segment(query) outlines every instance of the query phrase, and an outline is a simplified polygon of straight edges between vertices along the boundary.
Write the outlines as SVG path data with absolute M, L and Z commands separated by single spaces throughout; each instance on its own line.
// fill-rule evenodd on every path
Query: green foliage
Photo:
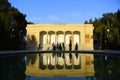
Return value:
M 25 19 L 26 15 L 25 15 L 18 11 L 19 10 L 13 7 L 11 7 L 10 3 L 6 0 L 0 0 L 0 50 L 19 50 L 21 49 L 25 46 L 25 42 L 24 37 L 26 34 L 26 29 L 27 21 Z
M 25 15 L 19 12 L 16 8 L 10 6 L 12 5 L 7 1 L 9 0 L 0 0 L 0 50 L 18 50 L 23 49 L 24 45 L 25 47 L 24 37 L 26 34 L 26 25 L 27 23 L 25 19 Z M 22 56 L 7 56 L 3 58 L 4 57 L 0 57 L 0 62 L 1 66 L 0 69 L 1 73 L 0 73 L 1 75 L 0 80 L 24 80 L 25 78 L 25 65 L 24 56 L 20 55 Z
M 93 22 L 91 18 L 89 21 L 89 24 L 92 24 Z
M 88 24 L 88 22 L 89 21 L 85 20 L 84 24 Z
M 93 22 L 91 18 L 89 21 L 85 20 L 84 24 L 92 24 Z
M 115 50 L 120 50 L 120 10 L 116 11 L 118 12 L 112 13 L 104 13 L 102 18 L 99 19 L 95 18 L 94 22 L 93 20 L 94 32 L 94 39 L 95 39 L 99 40 L 99 44 L 101 49 L 107 49 L 105 48 Z

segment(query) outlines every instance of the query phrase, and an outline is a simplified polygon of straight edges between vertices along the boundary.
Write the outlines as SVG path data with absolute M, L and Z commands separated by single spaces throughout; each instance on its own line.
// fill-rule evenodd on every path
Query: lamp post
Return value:
M 109 31 L 111 30 L 107 29 L 108 34 L 109 36 Z
M 107 46 L 108 50 L 110 46 L 109 43 L 109 34 L 110 30 L 108 28 L 107 30 Z
M 103 24 L 102 26 L 101 37 L 100 46 L 103 51 L 105 44 L 105 29 Z

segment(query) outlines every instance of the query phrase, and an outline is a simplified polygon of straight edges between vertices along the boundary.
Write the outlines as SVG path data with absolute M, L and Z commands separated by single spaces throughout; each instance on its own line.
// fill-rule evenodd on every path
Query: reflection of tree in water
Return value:
M 97 80 L 118 80 L 120 75 L 120 58 L 119 57 L 115 57 L 107 56 L 108 57 L 103 56 L 99 56 L 98 58 L 98 55 L 95 59 L 95 66 L 94 64 L 95 68 L 95 72 L 96 74 L 95 75 Z
M 32 55 L 27 55 L 27 65 L 32 64 L 32 65 L 36 62 L 37 56 L 37 54 L 30 54 Z
M 26 67 L 25 63 L 24 56 L 10 56 L 8 57 L 0 58 L 0 69 L 2 70 L 0 70 L 2 74 L 1 75 L 0 80 L 25 80 L 26 77 L 25 72 Z
M 88 76 L 87 75 L 86 80 L 94 80 L 94 76 Z
M 8 56 L 6 57 L 2 58 L 4 57 L 0 57 L 0 71 L 1 75 L 0 76 L 0 80 L 25 80 L 26 76 L 25 74 L 26 66 L 25 62 L 24 58 L 25 60 L 24 56 Z M 34 64 L 36 60 L 37 56 L 33 54 L 32 55 L 28 55 L 27 60 L 28 58 L 28 62 L 31 61 L 31 64 Z M 36 40 L 35 36 L 32 36 L 32 42 L 36 47 Z

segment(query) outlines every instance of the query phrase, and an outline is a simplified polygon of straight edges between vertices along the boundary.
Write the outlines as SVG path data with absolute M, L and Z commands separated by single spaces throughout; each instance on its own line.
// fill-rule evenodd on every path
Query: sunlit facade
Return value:
M 74 45 L 77 43 L 79 46 L 79 50 L 90 49 L 90 50 L 93 49 L 93 25 L 91 24 L 28 24 L 27 27 L 27 38 L 28 36 L 27 43 L 28 44 L 27 47 L 29 49 L 35 49 L 37 48 L 39 44 L 43 46 L 43 49 L 47 49 L 44 47 L 48 46 L 50 47 L 53 43 L 56 44 L 60 44 L 64 43 L 66 47 L 66 50 L 68 50 L 68 45 L 70 41 L 71 38 L 72 42 L 72 50 L 74 50 Z
M 38 46 L 40 45 L 43 47 L 39 50 L 52 50 L 52 44 L 56 44 L 55 45 L 64 43 L 65 47 L 65 50 L 69 50 L 69 46 L 70 40 L 72 43 L 72 50 L 75 50 L 75 46 L 77 42 L 79 51 L 80 50 L 92 50 L 93 48 L 93 25 L 91 24 L 28 24 L 27 27 L 27 49 L 37 49 L 38 51 Z M 70 53 L 49 53 L 47 54 L 45 53 L 37 55 L 32 55 L 27 57 L 28 60 L 26 69 L 26 73 L 28 76 L 32 75 L 40 77 L 45 77 L 64 76 L 94 76 L 94 65 L 93 63 L 94 59 L 93 54 L 85 54 L 79 53 L 81 54 L 72 53 L 70 58 Z M 34 66 L 34 70 L 33 68 Z M 37 72 L 37 76 L 36 74 Z

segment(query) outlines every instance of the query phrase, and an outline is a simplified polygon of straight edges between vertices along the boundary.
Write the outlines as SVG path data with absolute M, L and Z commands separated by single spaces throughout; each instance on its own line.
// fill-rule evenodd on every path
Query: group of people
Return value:
M 65 50 L 65 48 L 64 43 L 61 44 L 57 43 L 56 46 L 53 42 L 52 46 L 52 50 Z
M 60 50 L 65 51 L 66 48 L 63 42 L 62 44 L 57 43 L 56 46 L 53 42 L 52 46 L 52 50 Z M 71 52 L 72 48 L 72 42 L 70 42 L 69 45 L 69 49 Z M 75 50 L 78 50 L 78 43 L 76 43 L 75 46 Z
M 52 46 L 52 50 L 56 51 L 54 50 L 60 50 L 65 51 L 65 47 L 66 48 L 64 44 L 64 41 L 62 44 L 56 43 L 58 44 L 54 44 L 53 42 Z M 72 48 L 72 42 L 70 40 L 69 45 L 69 49 L 71 52 Z M 75 49 L 73 50 L 78 50 L 78 43 L 75 44 Z M 39 44 L 38 49 L 38 50 L 42 48 L 41 44 Z
M 59 44 L 61 43 L 54 44 L 53 42 L 52 47 L 53 52 L 54 51 L 58 50 L 61 51 L 65 51 L 66 49 L 65 45 L 64 44 L 64 43 Z M 69 44 L 69 51 L 73 50 L 72 49 L 72 41 L 70 41 Z M 73 49 L 77 51 L 78 49 L 78 43 L 75 44 L 75 49 Z M 69 56 L 71 60 L 72 58 L 72 54 L 70 52 Z M 38 50 L 41 49 L 41 45 L 39 43 Z M 56 54 L 58 55 L 56 56 L 61 56 L 61 52 L 60 52 Z M 77 58 L 78 56 L 77 52 L 76 54 L 75 54 Z M 56 53 L 53 54 L 53 55 L 54 56 Z M 64 58 L 64 53 L 63 56 Z
M 65 51 L 66 48 L 63 42 L 62 44 L 57 43 L 56 46 L 53 42 L 52 47 L 53 52 L 54 51 L 58 50 L 63 51 Z M 72 42 L 70 40 L 69 47 L 69 51 L 73 50 L 72 49 Z M 75 46 L 75 50 L 78 50 L 78 43 L 76 43 Z M 70 52 L 69 56 L 71 60 L 72 57 L 72 54 Z M 56 55 L 61 56 L 61 52 L 60 52 Z M 64 53 L 63 56 L 64 58 Z M 76 56 L 78 55 L 77 53 Z

